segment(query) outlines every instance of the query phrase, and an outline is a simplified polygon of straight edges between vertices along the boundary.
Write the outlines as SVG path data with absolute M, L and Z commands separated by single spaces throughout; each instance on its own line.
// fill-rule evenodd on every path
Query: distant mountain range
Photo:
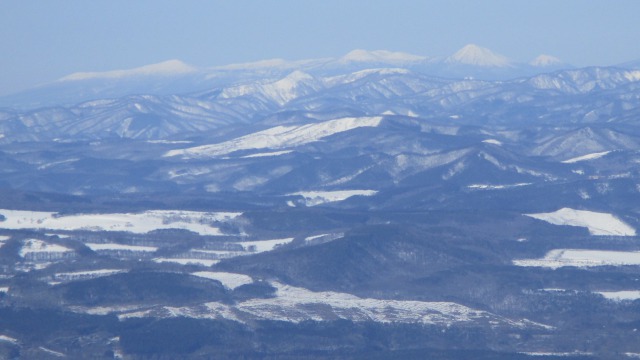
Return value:
M 399 52 L 355 50 L 340 58 L 330 58 L 290 61 L 276 59 L 206 68 L 196 68 L 177 59 L 131 69 L 102 72 L 83 72 L 71 74 L 51 83 L 46 84 L 21 92 L 0 97 L 0 107 L 27 109 L 57 105 L 71 105 L 90 100 L 145 94 L 152 95 L 185 94 L 217 87 L 224 87 L 233 84 L 267 78 L 280 78 L 293 71 L 297 70 L 319 77 L 326 77 L 374 68 L 401 67 L 424 75 L 447 78 L 470 78 L 482 80 L 504 80 L 573 67 L 549 55 L 541 55 L 529 63 L 519 63 L 471 43 L 449 57 L 428 57 Z

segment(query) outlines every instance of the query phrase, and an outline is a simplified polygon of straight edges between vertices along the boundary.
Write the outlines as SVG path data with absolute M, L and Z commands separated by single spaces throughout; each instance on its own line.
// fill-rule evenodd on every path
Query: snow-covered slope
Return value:
M 600 158 L 610 153 L 612 151 L 605 151 L 603 152 L 593 153 L 580 156 L 569 159 L 562 161 L 562 163 L 568 163 L 568 164 L 591 160 Z
M 173 76 L 191 73 L 198 70 L 194 67 L 189 65 L 179 60 L 170 60 L 163 62 L 144 66 L 132 69 L 107 71 L 108 72 L 82 72 L 71 74 L 60 79 L 60 81 L 71 81 L 95 79 L 115 79 L 128 77 L 149 76 Z
M 486 48 L 484 48 L 474 44 L 468 44 L 451 56 L 445 60 L 446 63 L 457 64 L 471 65 L 487 67 L 507 67 L 511 66 L 511 61 L 505 56 L 497 54 Z
M 374 190 L 338 190 L 334 191 L 303 191 L 290 194 L 288 195 L 295 196 L 302 196 L 304 199 L 304 204 L 307 206 L 314 206 L 319 205 L 324 203 L 342 201 L 354 196 L 370 196 L 374 195 L 378 192 Z
M 230 289 L 234 289 L 243 285 L 249 284 L 253 283 L 253 279 L 249 276 L 241 274 L 222 272 L 202 271 L 192 273 L 192 275 L 199 277 L 220 281 L 224 286 Z
M 550 55 L 542 54 L 541 54 L 530 62 L 531 67 L 532 66 L 539 67 L 546 67 L 551 66 L 558 65 L 562 64 L 562 61 L 556 57 Z
M 294 126 L 279 126 L 262 131 L 243 136 L 235 139 L 220 143 L 211 145 L 205 145 L 186 149 L 172 150 L 166 153 L 165 156 L 181 156 L 185 158 L 211 157 L 228 154 L 238 150 L 261 149 L 278 149 L 294 147 L 317 141 L 332 135 L 362 127 L 377 127 L 383 119 L 380 117 L 363 117 L 361 118 L 342 118 L 318 123 Z
M 322 89 L 322 83 L 310 75 L 301 71 L 294 71 L 285 77 L 274 82 L 259 83 L 252 83 L 225 88 L 220 95 L 221 98 L 227 99 L 253 95 L 260 96 L 275 102 L 281 106 L 299 97 L 313 93 Z
M 587 227 L 592 235 L 605 235 L 628 236 L 636 236 L 636 230 L 613 215 L 612 214 L 595 212 L 582 210 L 576 210 L 568 208 L 563 208 L 554 212 L 547 213 L 525 214 L 527 216 L 548 222 L 557 225 L 567 225 L 572 226 Z
M 369 51 L 361 49 L 357 49 L 350 52 L 337 61 L 345 63 L 354 62 L 360 62 L 383 63 L 391 65 L 405 65 L 409 63 L 420 62 L 426 60 L 427 57 L 416 55 L 400 52 L 394 52 L 383 50 Z
M 473 309 L 453 302 L 432 302 L 389 300 L 362 298 L 349 294 L 329 291 L 323 292 L 316 292 L 276 282 L 271 283 L 277 290 L 275 298 L 247 300 L 232 306 L 216 302 L 206 303 L 199 306 L 178 308 L 172 307 L 158 307 L 153 309 L 119 314 L 120 319 L 140 317 L 171 317 L 182 316 L 198 318 L 218 319 L 223 318 L 236 321 L 245 321 L 249 319 L 274 320 L 297 323 L 310 320 L 317 321 L 343 319 L 359 322 L 364 321 L 371 321 L 383 323 L 406 323 L 452 325 L 458 323 L 490 322 L 496 325 L 520 328 L 548 328 L 547 326 L 526 320 L 510 320 L 485 311 Z

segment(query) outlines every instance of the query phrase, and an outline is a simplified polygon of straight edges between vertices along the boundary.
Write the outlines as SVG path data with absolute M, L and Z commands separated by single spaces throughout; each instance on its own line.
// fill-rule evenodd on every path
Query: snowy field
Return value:
M 144 252 L 154 252 L 158 250 L 158 247 L 147 246 L 143 246 L 127 245 L 115 243 L 86 243 L 85 245 L 92 250 L 97 252 L 118 251 Z
M 244 256 L 273 250 L 277 247 L 292 242 L 295 238 L 278 239 L 254 241 L 232 242 L 227 244 L 237 244 L 243 247 L 243 251 L 217 250 L 193 249 L 186 253 L 180 255 L 174 258 L 168 258 L 164 257 L 152 259 L 155 263 L 173 263 L 183 265 L 198 265 L 210 267 L 218 263 L 222 259 L 227 259 L 239 256 Z M 216 279 L 219 280 L 224 283 L 222 279 Z
M 582 267 L 609 266 L 640 265 L 640 252 L 611 251 L 601 250 L 560 249 L 556 249 L 548 252 L 543 258 L 537 259 L 528 259 L 514 260 L 513 263 L 518 266 L 541 267 L 546 267 L 554 269 L 567 266 Z
M 563 208 L 554 212 L 547 213 L 527 214 L 523 215 L 544 221 L 556 225 L 564 225 L 586 227 L 592 235 L 635 236 L 636 230 L 613 215 L 612 214 L 595 212 L 582 210 L 576 210 L 568 208 Z
M 292 242 L 295 238 L 281 238 L 283 239 L 264 240 L 256 241 L 252 241 L 238 242 L 244 249 L 244 250 L 252 253 L 257 253 L 275 250 L 274 249 L 278 246 L 284 245 Z
M 162 210 L 153 210 L 140 213 L 85 214 L 65 215 L 60 215 L 54 212 L 43 212 L 0 209 L 0 214 L 6 217 L 5 221 L 0 222 L 0 229 L 43 229 L 72 231 L 76 230 L 99 231 L 120 231 L 136 233 L 147 233 L 151 231 L 162 229 L 182 229 L 192 231 L 202 235 L 222 235 L 219 229 L 211 224 L 215 222 L 232 220 L 242 213 L 220 212 L 205 212 Z
M 205 259 L 181 258 L 156 258 L 152 261 L 159 263 L 173 263 L 183 265 L 201 265 L 207 267 L 217 264 L 220 260 Z
M 608 291 L 602 291 L 596 292 L 608 299 L 616 301 L 631 301 L 635 300 L 640 299 L 640 290 L 629 290 L 627 291 L 614 291 L 616 292 Z
M 494 185 L 490 184 L 474 184 L 467 186 L 469 189 L 486 190 L 497 190 L 513 188 L 531 185 L 531 183 L 517 183 L 515 184 Z
M 19 252 L 19 255 L 24 258 L 32 254 L 45 254 L 66 253 L 71 252 L 74 250 L 55 244 L 50 244 L 38 239 L 29 239 L 24 241 L 24 243 Z

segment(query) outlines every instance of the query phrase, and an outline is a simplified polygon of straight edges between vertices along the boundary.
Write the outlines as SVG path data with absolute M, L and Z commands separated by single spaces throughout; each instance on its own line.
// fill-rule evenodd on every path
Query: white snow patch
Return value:
M 0 248 L 2 248 L 2 247 L 5 243 L 5 242 L 11 238 L 10 236 L 6 236 L 0 235 Z
M 192 273 L 192 275 L 205 278 L 219 281 L 226 287 L 232 290 L 240 286 L 253 283 L 253 279 L 249 276 L 242 274 L 231 273 L 223 272 L 215 272 L 201 271 Z
M 617 291 L 613 292 L 609 291 L 601 291 L 595 292 L 601 295 L 608 299 L 616 301 L 635 300 L 640 299 L 640 290 L 631 290 L 629 291 Z
M 533 184 L 531 183 L 518 183 L 514 184 L 497 185 L 485 184 L 473 184 L 468 186 L 469 189 L 492 190 L 495 190 L 512 188 L 526 186 Z
M 5 216 L 6 220 L 0 223 L 0 228 L 9 229 L 45 229 L 73 231 L 77 230 L 98 231 L 123 231 L 137 233 L 146 233 L 154 230 L 165 229 L 183 229 L 192 231 L 202 235 L 221 235 L 219 229 L 209 224 L 216 221 L 228 221 L 242 214 L 241 213 L 219 212 L 204 212 L 169 210 L 152 210 L 139 213 L 86 214 L 68 215 L 59 215 L 53 212 L 43 212 L 0 209 L 0 214 Z
M 29 254 L 36 253 L 64 253 L 71 252 L 74 250 L 55 244 L 50 244 L 38 239 L 29 239 L 24 241 L 24 245 L 20 248 L 19 255 L 23 258 Z
M 326 203 L 333 202 L 342 201 L 354 196 L 372 196 L 378 193 L 376 190 L 339 190 L 337 191 L 304 191 L 288 194 L 286 196 L 301 196 L 304 198 L 306 206 L 314 206 Z
M 232 152 L 240 150 L 261 149 L 278 149 L 298 146 L 318 141 L 323 138 L 339 133 L 362 127 L 378 127 L 382 120 L 382 117 L 360 117 L 358 118 L 344 118 L 327 121 L 320 123 L 292 126 L 279 126 L 247 135 L 228 141 L 216 144 L 199 146 L 185 149 L 172 150 L 164 154 L 165 157 L 178 156 L 182 156 L 185 158 L 218 156 L 228 154 Z
M 278 246 L 284 245 L 292 242 L 295 238 L 281 238 L 283 239 L 278 239 L 255 241 L 246 241 L 236 243 L 243 246 L 244 250 L 253 253 L 259 253 L 274 250 Z
M 577 351 L 571 352 L 521 352 L 521 354 L 532 356 L 542 356 L 547 357 L 549 356 L 562 357 L 587 356 L 593 355 L 591 354 L 593 353 L 586 352 L 582 352 L 575 350 Z
M 4 294 L 8 293 L 10 288 L 8 287 L 0 287 L 0 293 L 4 293 Z
M 331 234 L 321 234 L 319 235 L 309 236 L 305 238 L 305 241 L 311 241 L 328 236 Z
M 148 140 L 147 143 L 156 144 L 188 144 L 193 143 L 193 141 L 179 140 Z
M 39 170 L 44 170 L 51 167 L 68 163 L 76 162 L 80 159 L 68 159 L 61 161 L 53 162 L 45 164 L 42 165 L 37 168 Z
M 611 214 L 580 210 L 576 210 L 568 208 L 564 208 L 550 213 L 524 214 L 524 215 L 551 223 L 555 225 L 567 225 L 572 226 L 587 227 L 591 235 L 636 236 L 636 230 Z
M 122 313 L 131 311 L 136 310 L 140 310 L 140 305 L 122 305 L 118 306 L 100 306 L 92 307 L 74 306 L 70 307 L 70 310 L 76 313 L 82 313 L 92 315 L 106 315 L 116 313 Z
M 494 139 L 487 139 L 482 141 L 484 143 L 486 143 L 501 146 L 502 144 L 503 143 L 498 140 Z
M 573 163 L 590 160 L 597 159 L 607 155 L 608 154 L 612 152 L 610 151 L 603 151 L 605 152 L 592 153 L 562 161 L 562 163 L 570 164 Z
M 281 151 L 262 153 L 258 153 L 244 156 L 241 158 L 253 158 L 266 157 L 277 156 L 287 154 L 293 152 L 292 150 L 283 150 L 285 151 Z
M 154 252 L 158 250 L 158 247 L 147 246 L 143 246 L 127 245 L 115 243 L 86 243 L 85 245 L 94 251 L 122 251 L 145 252 Z
M 12 337 L 11 337 L 4 335 L 0 335 L 0 341 L 8 342 L 14 344 L 18 344 L 18 340 Z
M 344 233 L 333 233 L 329 234 L 323 234 L 311 236 L 309 236 L 305 238 L 305 242 L 310 242 L 319 241 L 323 243 L 339 239 L 344 237 Z
M 179 258 L 156 258 L 152 261 L 159 263 L 166 263 L 164 262 L 172 263 L 176 263 L 182 265 L 200 265 L 204 266 L 209 267 L 219 262 L 219 260 L 203 259 Z
M 528 259 L 514 260 L 513 264 L 517 266 L 534 267 L 546 267 L 554 269 L 567 266 L 580 267 L 614 266 L 635 265 L 640 265 L 640 252 L 613 251 L 601 250 L 563 249 L 555 249 L 548 252 L 543 258 L 537 259 Z
M 44 352 L 57 357 L 66 357 L 66 355 L 60 352 L 55 351 L 41 346 L 40 345 L 39 349 Z

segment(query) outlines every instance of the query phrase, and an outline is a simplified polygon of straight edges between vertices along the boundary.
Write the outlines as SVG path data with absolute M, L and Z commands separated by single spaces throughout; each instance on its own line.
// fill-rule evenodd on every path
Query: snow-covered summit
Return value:
M 317 90 L 323 86 L 314 77 L 300 70 L 295 70 L 283 78 L 273 82 L 257 83 L 250 83 L 227 88 L 219 95 L 223 98 L 232 98 L 249 95 L 261 95 L 282 105 L 296 98 Z
M 344 56 L 338 61 L 343 63 L 354 62 L 374 62 L 394 64 L 399 64 L 423 61 L 428 58 L 425 57 L 402 52 L 393 52 L 385 50 L 368 51 L 360 49 L 355 49 Z
M 541 54 L 530 62 L 529 65 L 537 67 L 544 67 L 558 65 L 563 63 L 559 58 L 552 56 L 551 55 Z
M 469 65 L 492 67 L 507 67 L 511 66 L 511 61 L 505 56 L 495 53 L 488 49 L 472 44 L 464 46 L 464 47 L 449 57 L 445 59 L 445 63 L 456 64 L 454 63 Z
M 169 60 L 164 62 L 143 66 L 131 69 L 121 70 L 117 70 L 102 72 L 79 72 L 64 77 L 59 80 L 64 81 L 70 81 L 79 80 L 98 79 L 121 78 L 135 76 L 144 76 L 155 75 L 166 76 L 186 74 L 197 71 L 197 69 L 179 60 Z

